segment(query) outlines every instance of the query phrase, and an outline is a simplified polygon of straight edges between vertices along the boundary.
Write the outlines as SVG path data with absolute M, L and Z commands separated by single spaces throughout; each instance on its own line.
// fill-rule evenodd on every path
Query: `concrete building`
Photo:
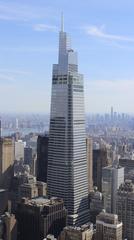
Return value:
M 120 158 L 119 161 L 120 166 L 124 167 L 124 176 L 125 180 L 128 179 L 132 180 L 134 184 L 134 160 L 125 158 Z
M 1 138 L 0 141 L 0 188 L 8 189 L 9 188 L 11 183 L 11 179 L 13 175 L 13 171 L 14 155 L 14 143 L 12 139 L 10 138 Z
M 118 221 L 118 216 L 114 214 L 110 214 L 102 212 L 97 216 L 96 221 L 96 240 L 122 240 L 122 223 Z
M 90 205 L 90 220 L 94 225 L 96 222 L 96 216 L 104 209 L 104 205 L 103 196 L 101 192 L 99 192 L 96 188 L 94 191 L 90 193 L 89 197 Z
M 84 93 L 83 76 L 78 71 L 77 53 L 71 48 L 68 36 L 62 26 L 59 36 L 59 55 L 58 64 L 53 64 L 52 88 L 51 107 L 49 139 L 48 154 L 48 172 L 47 176 L 48 192 L 49 197 L 56 196 L 62 198 L 68 211 L 68 224 L 78 226 L 88 222 L 89 220 L 88 197 L 88 180 L 87 165 L 86 142 L 85 120 L 84 105 Z
M 119 220 L 123 222 L 123 235 L 124 239 L 130 240 L 134 239 L 134 185 L 131 180 L 126 180 L 125 183 L 121 184 L 117 193 L 117 206 L 116 204 L 117 209 L 117 213 L 119 217 Z
M 116 213 L 116 197 L 117 189 L 119 188 L 120 184 L 124 182 L 124 168 L 123 168 L 119 166 L 109 166 L 102 169 L 102 191 L 104 198 L 104 209 L 109 213 Z
M 38 197 L 38 189 L 36 185 L 36 183 L 28 184 L 30 183 L 26 183 L 22 185 L 19 187 L 19 199 L 25 198 L 24 197 L 29 199 L 33 198 Z
M 15 160 L 19 161 L 22 160 L 24 161 L 24 151 L 25 143 L 21 140 L 19 140 L 15 142 L 15 146 L 13 147 L 15 147 L 14 152 L 15 150 Z
M 21 203 L 18 204 L 17 213 L 16 211 L 16 216 L 18 223 L 18 240 L 30 240 L 28 239 L 37 240 L 41 240 L 45 238 L 48 234 L 51 234 L 57 237 L 61 234 L 60 233 L 66 225 L 66 221 L 67 213 L 66 209 L 65 209 L 63 200 L 58 198 L 53 198 L 49 199 L 43 198 L 36 198 L 29 200 L 24 198 Z
M 35 179 L 35 182 L 31 183 L 25 183 L 21 185 L 20 184 L 19 191 L 19 199 L 24 198 L 24 197 L 30 199 L 38 197 L 46 196 L 47 192 L 47 184 L 42 182 L 36 181 Z
M 48 158 L 48 141 L 49 139 L 48 135 L 40 135 L 38 136 L 37 145 L 37 180 L 40 181 L 47 182 L 47 174 Z
M 0 216 L 0 239 L 3 240 L 17 240 L 17 223 L 14 215 L 7 212 L 5 214 Z
M 87 154 L 87 160 L 88 176 L 88 191 L 89 193 L 92 189 L 93 191 L 93 143 L 91 138 L 86 138 Z
M 0 189 L 0 215 L 5 214 L 3 213 L 7 210 L 8 204 L 8 191 L 4 189 Z
M 89 223 L 89 224 L 82 225 L 81 227 L 77 227 L 69 226 L 65 227 L 63 231 L 61 232 L 59 240 L 92 240 L 93 238 L 93 225 Z
M 23 197 L 30 199 L 35 197 L 39 197 L 46 196 L 47 194 L 47 184 L 43 182 L 37 181 L 35 177 L 27 172 L 24 173 L 24 171 L 20 172 L 19 170 L 19 174 L 14 176 L 12 179 L 11 187 L 10 192 L 10 193 L 9 197 L 11 201 L 12 210 L 13 214 L 16 210 L 17 204 Z

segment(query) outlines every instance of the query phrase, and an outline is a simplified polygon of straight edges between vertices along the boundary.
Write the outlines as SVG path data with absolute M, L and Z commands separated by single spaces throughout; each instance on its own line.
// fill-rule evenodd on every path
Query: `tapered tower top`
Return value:
M 64 32 L 64 16 L 62 11 L 61 16 L 61 32 Z

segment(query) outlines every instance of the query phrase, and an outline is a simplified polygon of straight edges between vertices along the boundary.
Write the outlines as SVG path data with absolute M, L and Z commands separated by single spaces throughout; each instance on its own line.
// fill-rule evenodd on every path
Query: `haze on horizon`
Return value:
M 42 0 L 28 0 L 13 1 L 7 0 L 4 1 L 0 0 L 0 26 L 1 30 L 0 47 L 0 112 L 36 112 L 49 113 L 50 107 L 52 64 L 57 63 L 58 41 L 58 35 L 60 23 L 60 15 L 63 10 L 65 19 L 65 30 L 71 35 L 72 43 L 72 47 L 78 51 L 79 67 L 80 72 L 84 74 L 85 86 L 85 96 L 86 112 L 109 112 L 112 105 L 117 112 L 134 113 L 133 107 L 134 97 L 134 58 L 133 54 L 134 50 L 134 30 L 133 26 L 134 16 L 134 3 L 130 0 L 122 2 L 121 0 L 117 1 L 96 0 L 72 1 L 70 6 L 67 0 L 59 0 L 55 1 L 49 0 L 44 1 Z

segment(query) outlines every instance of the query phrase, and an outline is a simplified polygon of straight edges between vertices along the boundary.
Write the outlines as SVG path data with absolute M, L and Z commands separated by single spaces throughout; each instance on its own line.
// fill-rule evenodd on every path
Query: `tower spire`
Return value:
M 64 16 L 62 11 L 61 16 L 61 32 L 64 32 Z

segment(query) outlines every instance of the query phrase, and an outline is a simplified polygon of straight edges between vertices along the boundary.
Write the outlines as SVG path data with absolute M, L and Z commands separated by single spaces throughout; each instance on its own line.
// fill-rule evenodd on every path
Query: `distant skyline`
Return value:
M 86 112 L 98 113 L 110 112 L 111 105 L 118 112 L 134 113 L 133 103 L 134 99 L 134 32 L 133 24 L 134 20 L 134 3 L 132 0 L 124 1 L 90 0 L 77 1 L 75 0 L 70 3 L 66 0 L 18 0 L 0 0 L 0 27 L 1 31 L 0 44 L 0 112 L 36 112 L 49 113 L 50 107 L 51 85 L 52 78 L 51 73 L 53 63 L 57 63 L 58 40 L 58 36 L 60 25 L 60 16 L 62 11 L 64 13 L 65 25 L 65 30 L 71 35 L 72 43 L 72 47 L 76 49 L 78 53 L 79 65 L 79 71 L 84 74 L 85 90 L 85 98 Z

